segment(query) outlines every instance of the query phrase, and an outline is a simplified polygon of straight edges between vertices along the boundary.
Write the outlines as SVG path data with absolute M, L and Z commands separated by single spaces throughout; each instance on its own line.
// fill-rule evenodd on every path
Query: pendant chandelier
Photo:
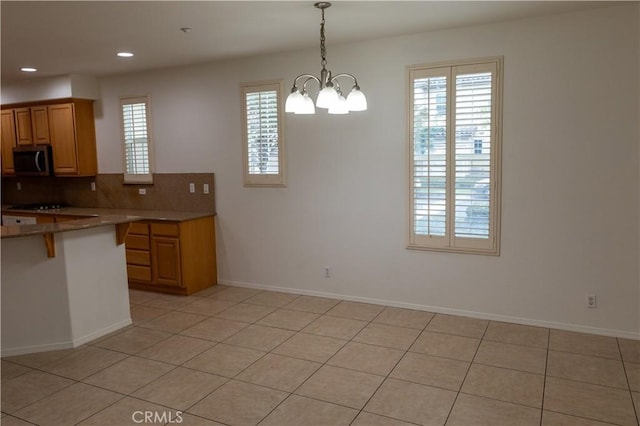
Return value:
M 297 114 L 315 114 L 315 107 L 328 109 L 328 114 L 347 114 L 351 111 L 363 111 L 367 109 L 366 97 L 360 89 L 357 80 L 353 75 L 346 73 L 341 73 L 334 76 L 326 67 L 325 31 L 324 30 L 325 20 L 324 16 L 325 10 L 331 6 L 331 2 L 318 2 L 313 5 L 323 13 L 320 28 L 320 41 L 321 63 L 322 67 L 319 78 L 310 74 L 302 74 L 295 78 L 291 92 L 286 99 L 285 111 Z M 350 92 L 345 99 L 337 78 L 348 77 L 354 81 Z M 307 91 L 307 85 L 311 81 L 318 82 L 319 90 L 315 106 Z M 304 79 L 300 89 L 298 86 L 300 79 Z

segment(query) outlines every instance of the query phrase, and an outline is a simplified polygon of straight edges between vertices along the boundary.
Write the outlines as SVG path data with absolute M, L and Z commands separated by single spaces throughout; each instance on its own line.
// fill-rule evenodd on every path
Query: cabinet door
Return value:
M 14 109 L 15 115 L 15 121 L 17 144 L 19 146 L 26 146 L 33 145 L 34 142 L 32 133 L 31 112 L 29 107 L 25 107 L 23 108 L 18 108 Z
M 49 136 L 50 136 L 53 153 L 54 174 L 75 174 L 78 172 L 76 139 L 74 113 L 73 104 L 48 105 Z
M 49 131 L 47 108 L 46 106 L 41 106 L 37 107 L 30 107 L 31 114 L 32 134 L 33 138 L 33 142 L 37 145 L 46 145 L 50 144 Z
M 14 114 L 14 110 L 1 110 L 1 120 L 0 124 L 1 130 L 1 153 L 2 175 L 14 174 L 13 151 L 16 141 Z
M 153 281 L 158 284 L 177 286 L 181 286 L 180 250 L 179 239 L 175 238 L 155 237 L 151 237 L 151 246 Z

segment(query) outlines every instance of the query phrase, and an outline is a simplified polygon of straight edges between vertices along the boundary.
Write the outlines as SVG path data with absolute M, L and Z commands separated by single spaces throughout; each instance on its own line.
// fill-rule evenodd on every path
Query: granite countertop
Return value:
M 9 225 L 1 227 L 1 239 L 13 238 L 37 235 L 51 234 L 111 225 L 115 225 L 144 219 L 144 217 L 129 215 L 110 214 L 112 215 L 102 215 L 95 217 L 81 219 L 57 223 L 22 225 Z
M 23 213 L 49 215 L 64 215 L 93 216 L 97 217 L 119 215 L 130 216 L 134 216 L 141 220 L 177 221 L 177 222 L 202 218 L 202 217 L 215 216 L 216 212 L 194 212 L 166 210 L 148 210 L 126 209 L 98 208 L 72 207 L 62 207 L 58 209 L 44 210 L 32 210 L 10 209 L 11 205 L 2 205 L 2 214 L 11 215 L 11 213 Z

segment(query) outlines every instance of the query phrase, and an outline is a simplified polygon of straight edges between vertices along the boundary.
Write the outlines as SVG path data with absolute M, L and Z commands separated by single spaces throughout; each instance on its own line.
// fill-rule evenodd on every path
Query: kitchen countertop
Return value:
M 1 227 L 1 238 L 15 238 L 36 235 L 41 235 L 86 229 L 91 228 L 112 225 L 116 225 L 144 219 L 144 217 L 128 215 L 103 215 L 96 217 L 87 218 L 57 223 L 21 225 L 9 225 Z
M 173 221 L 183 221 L 197 219 L 210 216 L 215 216 L 216 212 L 194 212 L 166 210 L 148 210 L 126 209 L 98 208 L 72 207 L 62 207 L 58 209 L 42 210 L 33 210 L 11 209 L 11 205 L 2 205 L 2 214 L 10 215 L 13 213 L 21 213 L 51 215 L 66 215 L 89 216 L 97 216 L 95 217 L 116 215 L 137 216 L 139 220 L 147 219 L 148 220 Z

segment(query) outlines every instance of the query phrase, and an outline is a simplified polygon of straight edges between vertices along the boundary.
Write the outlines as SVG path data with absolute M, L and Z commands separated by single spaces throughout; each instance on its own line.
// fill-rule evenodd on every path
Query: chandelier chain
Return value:
M 322 15 L 322 17 L 320 29 L 320 33 L 321 59 L 322 57 L 321 64 L 324 69 L 327 63 L 326 58 L 325 35 L 324 25 L 325 25 L 324 9 L 325 8 L 321 9 Z

